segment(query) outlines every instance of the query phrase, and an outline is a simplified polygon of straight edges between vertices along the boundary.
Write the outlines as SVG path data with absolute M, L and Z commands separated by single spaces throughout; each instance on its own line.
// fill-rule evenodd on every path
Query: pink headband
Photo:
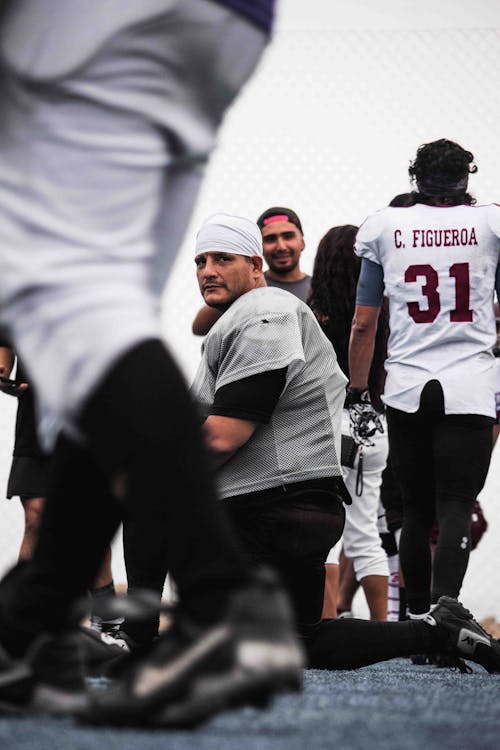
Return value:
M 264 226 L 270 223 L 277 221 L 290 221 L 289 217 L 286 215 L 274 215 L 264 219 L 263 224 Z

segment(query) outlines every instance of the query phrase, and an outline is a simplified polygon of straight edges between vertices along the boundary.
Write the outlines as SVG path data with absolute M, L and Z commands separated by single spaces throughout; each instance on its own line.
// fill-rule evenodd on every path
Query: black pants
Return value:
M 324 563 L 330 549 L 340 537 L 343 529 L 345 514 L 342 503 L 335 493 L 306 489 L 276 497 L 272 503 L 244 507 L 235 502 L 225 502 L 227 511 L 250 563 L 269 564 L 278 571 L 293 603 L 309 666 L 313 668 L 335 670 L 353 669 L 396 657 L 408 656 L 414 653 L 430 653 L 440 650 L 440 641 L 433 628 L 420 621 L 395 622 L 378 622 L 355 619 L 320 620 L 323 602 L 325 571 Z
M 344 527 L 345 513 L 342 501 L 334 492 L 321 489 L 299 489 L 282 495 L 278 489 L 276 498 L 271 502 L 257 504 L 241 505 L 234 501 L 224 502 L 227 512 L 250 564 L 267 564 L 278 572 L 291 598 L 301 633 L 307 634 L 316 628 L 321 618 L 323 604 L 325 575 L 325 561 L 330 550 L 340 538 Z
M 442 387 L 434 379 L 426 385 L 422 393 L 419 411 L 409 414 L 389 407 L 387 411 L 388 429 L 392 466 L 403 495 L 404 516 L 400 547 L 401 564 L 406 586 L 410 611 L 414 613 L 425 612 L 441 595 L 458 596 L 467 567 L 470 549 L 470 527 L 473 505 L 484 484 L 488 471 L 492 446 L 492 418 L 470 414 L 445 415 Z M 429 541 L 431 528 L 436 520 L 439 527 L 439 539 L 432 565 Z

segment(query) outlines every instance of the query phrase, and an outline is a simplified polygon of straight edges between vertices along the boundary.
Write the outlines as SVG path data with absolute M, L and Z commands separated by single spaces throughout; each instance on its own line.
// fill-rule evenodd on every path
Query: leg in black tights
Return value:
M 313 668 L 335 670 L 354 669 L 397 657 L 407 657 L 415 653 L 438 653 L 442 647 L 442 641 L 434 628 L 421 621 L 391 622 L 380 622 L 357 619 L 323 620 L 314 637 L 306 642 L 309 666 Z
M 123 528 L 123 549 L 125 566 L 129 595 L 138 590 L 146 589 L 157 594 L 158 602 L 160 602 L 168 570 L 168 554 L 167 533 L 161 518 L 161 509 L 155 505 L 150 513 L 144 514 L 136 503 L 134 507 L 129 505 Z M 132 622 L 126 619 L 121 627 L 133 640 L 138 645 L 144 645 L 151 642 L 158 633 L 159 623 L 159 615 L 137 622 Z M 164 502 L 163 494 L 158 493 L 158 502 Z M 158 517 L 158 522 L 153 524 L 153 512 Z
M 414 613 L 427 612 L 430 606 L 430 595 L 432 571 L 432 565 L 430 545 L 430 533 L 435 520 L 435 483 L 430 428 L 419 414 L 409 414 L 390 408 L 387 412 L 388 429 L 391 460 L 395 476 L 400 486 L 403 500 L 403 519 L 399 550 L 401 565 L 405 582 L 410 611 Z
M 432 602 L 436 602 L 441 595 L 458 596 L 468 563 L 470 524 L 474 502 L 485 481 L 491 454 L 491 419 L 480 415 L 445 415 L 442 390 L 438 381 L 430 381 L 423 390 L 419 409 L 414 415 L 388 408 L 389 437 L 393 467 L 402 488 L 404 507 L 404 516 L 400 547 L 401 562 L 406 585 L 410 611 L 415 614 L 428 611 L 431 601 L 431 569 L 429 535 L 433 522 L 437 518 L 439 529 L 439 540 L 432 572 L 433 576 Z
M 489 466 L 492 447 L 492 422 L 491 418 L 475 415 L 448 415 L 436 426 L 435 435 L 436 510 L 439 532 L 434 561 L 434 571 L 431 600 L 435 604 L 442 594 L 457 598 L 466 572 L 470 551 L 470 527 L 472 513 L 475 501 L 485 482 Z

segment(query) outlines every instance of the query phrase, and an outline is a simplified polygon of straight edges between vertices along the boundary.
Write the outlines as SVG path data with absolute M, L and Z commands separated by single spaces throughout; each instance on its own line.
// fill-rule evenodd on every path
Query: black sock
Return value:
M 112 633 L 118 630 L 123 622 L 123 618 L 121 617 L 110 619 L 103 618 L 99 615 L 94 613 L 94 606 L 100 601 L 109 597 L 113 597 L 116 593 L 114 583 L 115 582 L 111 582 L 101 587 L 94 588 L 89 592 L 90 596 L 90 614 L 91 626 L 105 633 L 107 632 Z

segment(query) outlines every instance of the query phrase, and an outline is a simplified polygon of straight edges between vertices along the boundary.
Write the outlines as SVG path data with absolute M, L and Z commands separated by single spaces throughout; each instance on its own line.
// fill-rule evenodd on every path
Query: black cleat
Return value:
M 500 643 L 487 633 L 475 620 L 470 612 L 459 602 L 455 599 L 447 596 L 441 596 L 437 604 L 425 618 L 427 623 L 438 628 L 446 638 L 447 647 L 450 654 L 475 662 L 484 667 L 490 673 L 500 672 Z
M 78 629 L 78 636 L 82 648 L 85 665 L 88 676 L 98 677 L 99 676 L 106 676 L 131 652 L 131 641 L 124 632 L 117 631 L 113 634 L 98 631 L 93 628 L 81 625 Z
M 36 638 L 22 659 L 12 659 L 2 650 L 0 661 L 0 713 L 15 714 L 35 714 L 66 715 L 82 711 L 87 699 L 83 655 L 79 638 L 75 632 L 57 636 L 44 634 Z
M 161 636 L 141 659 L 131 663 L 128 671 L 108 689 L 96 694 L 82 718 L 93 723 L 153 727 L 191 727 L 226 709 L 247 704 L 265 705 L 272 694 L 282 691 L 299 689 L 304 656 L 297 640 L 288 601 L 273 577 L 267 573 L 259 575 L 252 584 L 234 593 L 230 598 L 224 618 L 212 626 L 202 629 L 178 614 L 171 629 Z

